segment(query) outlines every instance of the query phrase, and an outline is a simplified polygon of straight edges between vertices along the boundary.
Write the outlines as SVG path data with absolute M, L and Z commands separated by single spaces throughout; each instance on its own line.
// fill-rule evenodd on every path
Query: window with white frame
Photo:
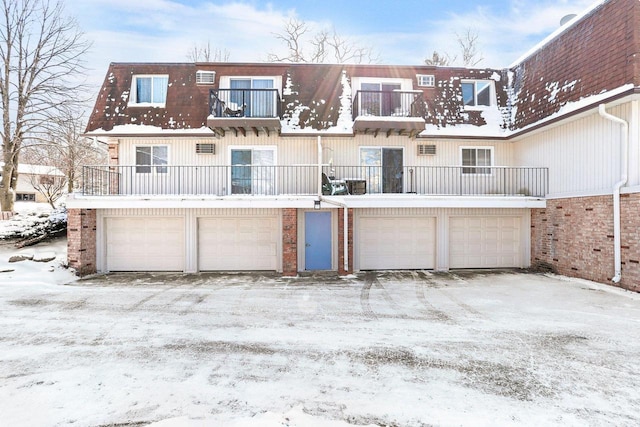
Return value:
M 148 106 L 155 106 L 162 107 L 165 105 L 166 101 L 168 85 L 168 75 L 133 75 L 130 101 L 129 105 Z
M 239 194 L 275 195 L 275 173 L 276 151 L 275 147 L 265 146 L 257 147 L 232 147 L 230 152 L 231 156 L 231 194 Z
M 418 74 L 417 77 L 418 86 L 423 87 L 434 87 L 435 85 L 435 79 L 434 75 L 426 75 Z
M 367 181 L 367 192 L 372 193 L 403 193 L 403 176 L 404 172 L 403 161 L 403 147 L 360 147 L 360 162 L 361 176 Z
M 143 173 L 147 174 L 152 172 L 159 173 L 167 173 L 168 155 L 168 146 L 164 145 L 155 145 L 151 146 L 135 146 L 136 162 L 136 173 Z
M 487 175 L 491 174 L 491 167 L 493 164 L 493 147 L 461 147 L 461 155 L 462 173 L 468 175 Z
M 461 81 L 463 102 L 465 107 L 487 107 L 495 104 L 493 92 L 493 85 L 491 80 L 470 80 L 468 81 Z

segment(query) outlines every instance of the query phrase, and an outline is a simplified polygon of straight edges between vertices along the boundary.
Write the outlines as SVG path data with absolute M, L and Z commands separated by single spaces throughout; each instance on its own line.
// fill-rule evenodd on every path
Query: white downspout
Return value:
M 318 177 L 317 193 L 318 199 L 321 200 L 322 198 L 322 153 L 322 146 L 321 137 L 322 136 L 318 135 L 317 140 L 318 170 L 317 175 L 318 173 L 317 179 Z
M 343 253 L 344 267 L 345 273 L 349 271 L 348 241 L 348 208 L 346 204 L 341 202 L 324 198 L 322 194 L 322 149 L 321 136 L 317 136 L 318 156 L 318 192 L 317 196 L 319 201 L 338 206 L 343 208 Z
M 627 183 L 628 177 L 628 153 L 629 149 L 628 136 L 629 127 L 628 122 L 614 115 L 607 113 L 604 104 L 599 104 L 599 113 L 603 118 L 622 125 L 623 135 L 622 158 L 622 175 L 620 181 L 615 184 L 613 191 L 614 240 L 614 254 L 615 274 L 612 280 L 615 283 L 620 282 L 622 274 L 621 269 L 621 237 L 620 214 L 620 189 Z

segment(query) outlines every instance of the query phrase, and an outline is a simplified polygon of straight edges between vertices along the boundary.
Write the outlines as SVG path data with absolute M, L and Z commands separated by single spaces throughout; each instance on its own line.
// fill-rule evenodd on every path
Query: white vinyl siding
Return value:
M 611 194 L 613 186 L 621 178 L 621 145 L 622 135 L 621 126 L 604 119 L 594 110 L 591 114 L 577 119 L 564 121 L 543 131 L 536 132 L 518 139 L 513 144 L 516 165 L 544 166 L 549 168 L 549 196 L 556 197 L 602 194 Z M 609 113 L 629 121 L 631 131 L 638 126 L 637 122 L 640 112 L 634 109 L 631 102 L 607 109 Z M 637 165 L 640 161 L 640 147 L 631 145 L 629 153 L 629 165 Z M 640 169 L 632 167 L 629 170 L 629 186 L 640 185 Z

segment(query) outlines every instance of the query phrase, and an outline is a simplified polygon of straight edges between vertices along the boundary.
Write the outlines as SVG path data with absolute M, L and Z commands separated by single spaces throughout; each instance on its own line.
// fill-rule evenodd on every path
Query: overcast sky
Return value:
M 557 28 L 562 17 L 571 13 L 579 13 L 593 4 L 595 0 L 349 0 L 289 0 L 266 2 L 257 1 L 197 0 L 64 0 L 67 13 L 76 17 L 87 38 L 94 43 L 87 60 L 90 70 L 89 83 L 100 85 L 110 62 L 186 62 L 189 48 L 209 41 L 212 47 L 228 50 L 232 62 L 248 62 L 265 61 L 268 53 L 284 53 L 282 44 L 275 39 L 274 33 L 281 32 L 285 21 L 291 16 L 305 21 L 314 29 L 327 28 L 376 49 L 383 64 L 421 64 L 434 50 L 456 53 L 455 33 L 470 28 L 479 34 L 479 47 L 485 59 L 479 66 L 505 67 Z

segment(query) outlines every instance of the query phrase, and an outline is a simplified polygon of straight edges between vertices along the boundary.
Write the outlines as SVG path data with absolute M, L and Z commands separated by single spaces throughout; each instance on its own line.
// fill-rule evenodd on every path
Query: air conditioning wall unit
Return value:
M 211 143 L 197 143 L 196 146 L 196 153 L 199 154 L 215 154 L 215 144 Z
M 436 145 L 418 145 L 417 148 L 417 153 L 419 156 L 432 155 L 436 155 Z

